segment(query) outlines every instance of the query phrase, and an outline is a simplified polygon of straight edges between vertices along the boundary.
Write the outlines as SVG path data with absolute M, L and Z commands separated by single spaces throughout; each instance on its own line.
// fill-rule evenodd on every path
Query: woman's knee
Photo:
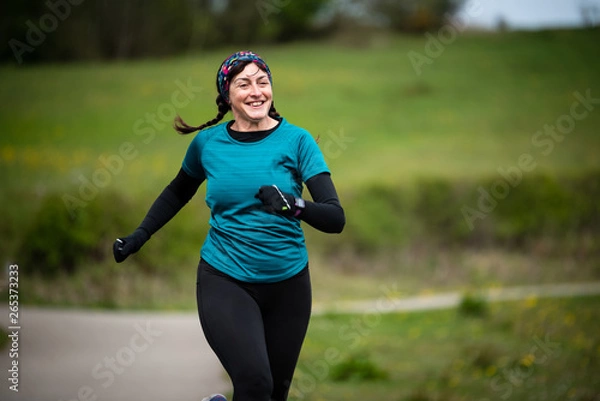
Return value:
M 248 371 L 233 380 L 234 388 L 234 401 L 270 401 L 274 386 L 273 379 L 269 373 L 265 372 L 254 372 Z

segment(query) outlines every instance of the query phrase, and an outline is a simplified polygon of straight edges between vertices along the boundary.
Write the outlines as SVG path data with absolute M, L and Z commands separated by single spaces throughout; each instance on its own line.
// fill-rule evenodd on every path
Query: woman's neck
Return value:
M 236 119 L 232 125 L 231 124 L 231 129 L 240 132 L 264 131 L 269 130 L 275 127 L 279 122 L 269 116 L 259 121 L 255 122 L 256 121 L 240 120 Z

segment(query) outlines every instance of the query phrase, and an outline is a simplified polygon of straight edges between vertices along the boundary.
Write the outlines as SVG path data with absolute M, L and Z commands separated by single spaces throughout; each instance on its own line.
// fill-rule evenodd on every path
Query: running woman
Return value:
M 311 314 L 311 287 L 306 246 L 301 221 L 324 233 L 341 233 L 345 224 L 345 216 L 327 165 L 315 139 L 306 131 L 282 118 L 274 107 L 271 72 L 265 61 L 252 51 L 240 51 L 224 60 L 217 73 L 217 117 L 199 126 L 190 126 L 177 115 L 174 127 L 181 134 L 196 133 L 186 153 L 178 174 L 153 203 L 140 225 L 131 235 L 117 239 L 113 246 L 115 260 L 120 263 L 137 251 L 193 197 L 202 183 L 206 181 L 206 203 L 211 212 L 209 232 L 201 248 L 196 287 L 198 312 L 204 335 L 230 377 L 233 385 L 233 401 L 285 401 L 287 397 Z M 302 198 L 304 184 L 308 190 L 312 200 Z M 230 110 L 234 120 L 220 123 Z M 206 399 L 224 401 L 223 395 L 214 395 Z

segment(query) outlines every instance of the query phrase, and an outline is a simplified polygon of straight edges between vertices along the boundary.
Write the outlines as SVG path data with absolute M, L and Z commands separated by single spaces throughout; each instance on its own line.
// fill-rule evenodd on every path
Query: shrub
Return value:
M 22 238 L 18 252 L 20 264 L 26 272 L 37 274 L 47 277 L 53 277 L 62 274 L 73 274 L 87 260 L 101 260 L 111 256 L 111 246 L 116 235 L 131 229 L 132 225 L 125 224 L 124 219 L 131 215 L 129 202 L 115 194 L 111 193 L 99 197 L 85 207 L 69 212 L 63 201 L 60 194 L 50 194 L 43 200 L 40 208 L 31 225 Z M 118 205 L 118 214 L 114 205 Z
M 370 358 L 368 354 L 365 353 L 351 354 L 339 363 L 333 366 L 330 372 L 330 378 L 334 381 L 361 381 L 382 380 L 388 378 L 388 373 L 377 366 Z
M 342 234 L 347 243 L 351 244 L 352 248 L 360 253 L 375 253 L 383 248 L 395 247 L 405 242 L 409 235 L 408 222 L 405 218 L 408 206 L 402 190 L 397 188 L 381 185 L 372 185 L 347 198 L 348 203 L 344 205 L 346 213 L 347 225 Z
M 341 236 L 319 236 L 315 243 L 321 244 L 326 253 L 333 254 L 345 247 L 359 254 L 373 255 L 413 244 L 452 246 L 501 246 L 521 248 L 536 241 L 549 239 L 560 242 L 568 238 L 573 242 L 586 235 L 593 238 L 600 230 L 600 171 L 592 171 L 572 177 L 557 177 L 544 174 L 537 174 L 524 177 L 518 186 L 511 187 L 505 198 L 495 200 L 494 209 L 475 221 L 475 226 L 470 229 L 461 210 L 465 205 L 478 210 L 478 204 L 481 194 L 477 189 L 482 188 L 489 192 L 498 178 L 467 182 L 443 178 L 429 178 L 417 180 L 413 185 L 373 184 L 342 195 L 341 200 L 346 212 L 347 224 Z M 314 238 L 318 235 L 307 229 L 307 237 Z
M 567 185 L 567 189 L 574 199 L 570 207 L 577 213 L 573 216 L 575 228 L 579 231 L 598 231 L 600 227 L 600 170 L 595 171 L 591 171 L 584 175 L 570 179 Z
M 484 317 L 488 315 L 489 309 L 489 304 L 486 298 L 478 295 L 468 293 L 463 296 L 458 307 L 458 313 L 463 316 L 472 317 Z
M 416 184 L 416 197 L 414 207 L 414 214 L 423 228 L 424 234 L 445 244 L 460 242 L 466 239 L 469 233 L 468 227 L 459 211 L 464 201 L 459 185 L 457 183 L 444 179 L 438 178 L 436 179 L 421 179 Z
M 498 201 L 498 206 L 494 212 L 494 216 L 497 223 L 495 233 L 500 240 L 515 243 L 524 243 L 528 238 L 543 236 L 555 236 L 570 230 L 576 222 L 579 211 L 574 209 L 575 197 L 579 195 L 571 192 L 555 178 L 547 175 L 537 175 L 523 179 L 519 185 L 513 189 L 505 199 Z

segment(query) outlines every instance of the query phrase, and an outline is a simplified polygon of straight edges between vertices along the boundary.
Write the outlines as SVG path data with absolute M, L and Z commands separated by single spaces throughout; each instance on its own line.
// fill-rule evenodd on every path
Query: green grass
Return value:
M 529 152 L 537 164 L 535 172 L 564 178 L 600 169 L 599 109 L 595 109 L 547 153 L 531 142 L 536 132 L 569 112 L 577 91 L 600 98 L 598 41 L 600 30 L 462 35 L 417 76 L 406 54 L 411 51 L 424 52 L 425 37 L 388 37 L 372 46 L 317 43 L 255 48 L 268 62 L 273 72 L 276 108 L 290 121 L 306 128 L 319 139 L 346 209 L 349 225 L 365 218 L 367 209 L 378 221 L 364 239 L 387 237 L 386 248 L 364 256 L 344 247 L 349 237 L 309 233 L 315 303 L 380 297 L 384 285 L 397 297 L 453 289 L 466 290 L 509 285 L 599 280 L 598 251 L 598 240 L 594 232 L 561 241 L 542 237 L 525 248 L 442 246 L 430 242 L 406 243 L 397 239 L 423 236 L 407 223 L 380 211 L 417 196 L 421 178 L 468 185 L 500 178 L 496 169 L 516 166 L 521 155 Z M 460 315 L 455 310 L 377 315 L 326 315 L 313 317 L 291 393 L 291 400 L 385 399 L 394 401 L 549 400 L 590 401 L 600 392 L 599 297 L 492 303 L 479 318 Z M 176 135 L 170 127 L 170 118 L 158 118 L 156 127 L 145 121 L 146 115 L 168 111 L 179 82 L 197 87 L 189 104 L 180 96 L 177 111 L 191 124 L 200 124 L 216 115 L 214 77 L 219 62 L 236 48 L 171 59 L 100 64 L 37 65 L 18 68 L 0 66 L 0 174 L 2 178 L 0 205 L 5 212 L 0 227 L 0 251 L 6 259 L 21 264 L 18 249 L 47 194 L 77 194 L 81 176 L 88 178 L 103 167 L 98 157 L 117 155 L 124 142 L 132 143 L 135 153 L 90 202 L 107 215 L 125 213 L 132 230 L 163 187 L 174 177 L 191 138 Z M 109 254 L 95 255 L 71 275 L 48 279 L 21 271 L 22 303 L 86 307 L 146 309 L 195 309 L 195 269 L 208 218 L 201 189 L 192 203 L 125 264 L 115 265 Z M 403 192 L 396 203 L 368 197 L 374 187 L 393 200 L 394 191 Z M 127 234 L 103 224 L 101 241 Z M 355 379 L 334 381 L 331 373 Z M 546 340 L 546 351 L 533 350 Z
M 313 316 L 290 394 L 290 401 L 311 400 L 385 399 L 394 401 L 525 400 L 592 400 L 600 395 L 600 340 L 597 335 L 600 330 L 600 297 L 584 297 L 568 299 L 542 299 L 530 298 L 523 301 L 490 304 L 488 314 L 481 318 L 460 315 L 456 309 L 430 312 L 363 315 L 335 315 Z M 340 369 L 350 372 L 383 372 L 383 376 L 354 375 L 355 379 L 334 380 Z
M 600 66 L 600 58 L 593 50 L 599 31 L 567 31 L 460 37 L 417 76 L 406 54 L 412 50 L 424 52 L 425 38 L 394 38 L 384 47 L 354 49 L 324 44 L 299 44 L 283 47 L 259 48 L 273 69 L 275 98 L 278 109 L 290 120 L 321 136 L 325 151 L 330 150 L 329 161 L 341 190 L 373 179 L 389 181 L 410 180 L 419 175 L 449 176 L 456 178 L 495 174 L 498 167 L 516 164 L 520 154 L 532 150 L 531 138 L 534 133 L 570 110 L 574 92 L 590 89 L 596 98 L 598 91 L 596 72 Z M 22 168 L 27 180 L 14 182 L 12 174 L 6 175 L 6 189 L 43 182 L 47 185 L 67 185 L 77 171 L 89 172 L 96 167 L 96 158 L 105 152 L 114 154 L 125 140 L 132 142 L 140 153 L 115 180 L 114 184 L 132 191 L 156 188 L 156 180 L 167 180 L 177 168 L 189 141 L 174 134 L 170 127 L 170 119 L 159 120 L 155 136 L 146 144 L 147 135 L 135 135 L 134 124 L 148 113 L 157 114 L 178 88 L 175 82 L 191 83 L 198 91 L 190 103 L 177 110 L 192 123 L 201 123 L 216 115 L 214 80 L 216 67 L 228 50 L 198 56 L 166 60 L 103 64 L 36 66 L 19 69 L 4 67 L 0 70 L 1 100 L 6 106 L 0 112 L 4 134 L 1 138 L 2 169 L 9 173 Z M 592 112 L 589 117 L 577 124 L 576 131 L 547 156 L 538 155 L 540 168 L 561 171 L 600 167 L 595 151 L 600 141 L 594 131 L 600 120 L 600 113 Z M 332 133 L 352 139 L 343 149 L 336 148 Z
M 369 230 L 359 224 L 360 241 L 373 240 L 375 252 L 362 257 L 343 245 L 354 244 L 347 236 L 325 236 L 307 227 L 317 301 L 372 296 L 381 283 L 403 277 L 399 292 L 408 293 L 483 285 L 508 285 L 598 278 L 597 252 L 556 255 L 537 250 L 563 248 L 563 244 L 541 242 L 532 253 L 500 249 L 447 249 L 425 242 L 406 244 L 405 239 L 420 236 L 400 213 L 388 219 L 386 199 L 370 199 L 372 186 L 380 186 L 389 197 L 398 190 L 401 200 L 414 198 L 421 179 L 441 179 L 453 184 L 476 187 L 476 182 L 491 182 L 499 177 L 497 169 L 516 166 L 521 154 L 530 153 L 537 164 L 534 172 L 566 177 L 600 169 L 599 112 L 596 108 L 547 154 L 531 141 L 536 132 L 569 112 L 577 93 L 591 92 L 593 98 L 600 97 L 597 76 L 600 66 L 596 47 L 600 34 L 598 30 L 462 35 L 417 76 L 407 56 L 410 51 L 425 52 L 426 37 L 388 37 L 372 46 L 352 46 L 329 43 L 304 43 L 254 49 L 265 57 L 273 71 L 276 108 L 289 120 L 308 129 L 319 140 L 346 210 L 349 226 L 376 220 Z M 50 194 L 78 196 L 82 178 L 90 180 L 105 167 L 98 158 L 119 155 L 124 144 L 130 143 L 130 158 L 106 178 L 98 194 L 88 201 L 108 215 L 126 213 L 132 230 L 165 185 L 175 176 L 192 136 L 180 137 L 170 128 L 172 105 L 191 124 L 201 124 L 216 115 L 214 77 L 219 62 L 234 48 L 171 59 L 128 62 L 0 67 L 0 124 L 3 133 L 0 137 L 0 205 L 6 212 L 0 226 L 0 251 L 8 259 L 20 262 L 19 247 L 42 201 Z M 198 255 L 208 217 L 201 189 L 194 200 L 127 264 L 115 266 L 109 256 L 92 258 L 73 276 L 51 282 L 31 275 L 23 282 L 31 288 L 28 302 L 84 306 L 194 308 L 193 285 Z M 134 206 L 125 212 L 121 203 L 105 199 L 115 192 Z M 573 238 L 571 242 L 598 249 L 593 235 L 589 238 Z M 128 233 L 105 228 L 101 242 Z M 181 93 L 180 84 L 192 86 L 189 103 Z M 139 283 L 152 283 L 150 292 Z M 161 114 L 153 123 L 145 119 Z

